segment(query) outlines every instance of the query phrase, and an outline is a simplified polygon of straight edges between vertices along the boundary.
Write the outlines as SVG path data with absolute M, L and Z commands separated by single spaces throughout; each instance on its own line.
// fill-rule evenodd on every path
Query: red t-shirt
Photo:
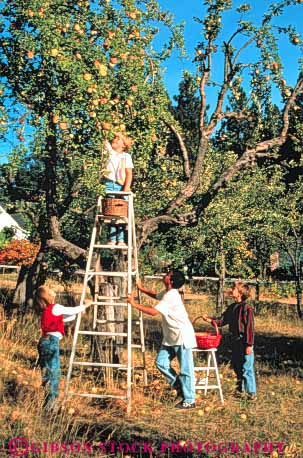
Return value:
M 63 315 L 61 315 L 57 316 L 53 315 L 52 311 L 55 304 L 49 304 L 46 309 L 43 310 L 41 318 L 41 324 L 42 334 L 43 336 L 47 335 L 48 332 L 60 332 L 63 336 L 64 334 L 64 330 Z

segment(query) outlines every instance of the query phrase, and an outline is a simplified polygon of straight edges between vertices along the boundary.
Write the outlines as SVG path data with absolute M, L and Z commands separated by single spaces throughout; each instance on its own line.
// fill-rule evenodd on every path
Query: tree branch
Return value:
M 173 217 L 167 214 L 156 216 L 137 224 L 138 231 L 140 232 L 140 246 L 145 242 L 150 233 L 155 231 L 158 228 L 159 224 L 164 223 L 173 224 L 181 226 L 187 226 L 190 219 L 193 216 L 192 213 L 186 213 L 177 216 L 179 217 Z
M 51 239 L 47 241 L 47 245 L 48 247 L 66 255 L 67 256 L 71 259 L 75 261 L 79 259 L 80 258 L 85 258 L 87 255 L 87 251 L 77 246 L 63 238 L 63 237 L 59 235 L 55 238 Z
M 255 37 L 250 38 L 241 48 L 240 48 L 235 56 L 232 64 L 234 65 L 232 66 L 235 66 L 238 59 L 241 53 L 255 40 Z
M 269 157 L 268 151 L 273 148 L 284 144 L 286 140 L 289 127 L 289 112 L 297 97 L 303 90 L 303 77 L 297 84 L 292 95 L 288 100 L 284 108 L 282 118 L 283 123 L 280 135 L 272 139 L 258 143 L 254 148 L 247 148 L 241 157 L 231 166 L 225 171 L 222 174 L 202 198 L 200 203 L 197 207 L 197 216 L 207 207 L 209 203 L 218 193 L 224 187 L 236 176 L 239 171 L 247 168 L 259 158 Z
M 174 126 L 166 121 L 164 121 L 165 123 L 175 135 L 178 141 L 179 145 L 183 158 L 183 162 L 184 174 L 186 178 L 190 178 L 190 169 L 188 152 L 185 144 L 183 139 L 181 135 Z
M 232 118 L 237 120 L 241 120 L 244 119 L 249 120 L 251 119 L 251 115 L 249 113 L 245 113 L 244 111 L 235 112 L 237 111 L 226 112 L 221 114 L 218 119 L 221 120 L 225 118 L 225 119 L 229 119 Z

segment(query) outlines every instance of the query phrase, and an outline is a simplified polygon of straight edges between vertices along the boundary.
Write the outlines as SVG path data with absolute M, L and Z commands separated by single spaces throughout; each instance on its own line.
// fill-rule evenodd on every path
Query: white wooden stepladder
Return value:
M 195 390 L 203 390 L 205 395 L 207 395 L 208 390 L 218 390 L 220 399 L 223 406 L 224 401 L 219 372 L 216 357 L 217 348 L 206 349 L 194 348 L 193 350 L 194 354 L 197 353 L 197 358 L 199 355 L 199 353 L 207 353 L 207 366 L 194 366 L 194 371 L 197 372 L 196 377 L 197 380 L 195 386 Z M 210 375 L 214 375 L 215 379 L 214 383 L 209 384 Z M 202 377 L 199 375 L 202 371 Z
M 132 386 L 134 371 L 142 371 L 141 378 L 146 386 L 147 380 L 145 357 L 145 348 L 142 312 L 134 319 L 132 306 L 126 302 L 126 295 L 131 293 L 134 282 L 138 277 L 138 261 L 133 203 L 133 194 L 129 192 L 121 192 L 112 191 L 105 193 L 118 198 L 128 197 L 128 216 L 107 216 L 103 214 L 102 205 L 102 197 L 98 198 L 97 210 L 91 239 L 80 304 L 84 304 L 89 288 L 93 293 L 93 302 L 84 316 L 78 315 L 75 327 L 72 349 L 69 364 L 65 389 L 65 397 L 72 396 L 83 396 L 92 398 L 111 399 L 124 399 L 127 403 L 127 412 L 129 413 L 131 409 Z M 96 368 L 90 370 L 100 370 L 101 376 L 96 378 L 103 379 L 100 388 L 101 393 L 93 392 L 80 392 L 76 389 L 71 389 L 71 378 L 73 369 L 80 367 L 82 373 L 84 368 Z M 126 225 L 128 232 L 128 241 L 126 246 L 111 245 L 104 241 L 104 226 L 122 224 Z M 114 270 L 105 270 L 102 263 L 106 256 L 113 255 L 113 262 L 120 256 L 123 265 L 127 264 L 127 269 Z M 89 360 L 81 361 L 81 346 L 85 338 L 91 339 L 91 351 Z M 135 365 L 133 358 L 135 349 L 139 350 L 143 365 Z M 133 323 L 136 324 L 139 335 L 137 339 L 140 343 L 134 343 Z M 117 388 L 119 378 L 126 372 L 126 378 L 122 388 Z M 120 357 L 124 358 L 123 362 L 117 360 L 113 348 L 118 346 L 120 353 Z M 93 315 L 90 320 L 85 315 L 91 315 L 91 308 L 93 308 Z M 120 280 L 121 284 L 119 294 L 119 285 L 112 283 Z M 85 328 L 82 330 L 82 322 Z M 114 387 L 114 379 L 117 383 Z

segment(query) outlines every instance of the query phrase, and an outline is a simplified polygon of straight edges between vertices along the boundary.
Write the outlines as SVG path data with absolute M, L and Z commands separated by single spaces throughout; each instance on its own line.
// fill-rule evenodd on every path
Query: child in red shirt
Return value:
M 44 285 L 38 288 L 35 298 L 35 304 L 41 312 L 41 324 L 42 336 L 39 341 L 38 346 L 39 362 L 42 372 L 42 383 L 46 390 L 46 394 L 43 405 L 46 409 L 51 410 L 55 407 L 59 392 L 60 366 L 59 341 L 64 336 L 64 323 L 68 321 L 72 321 L 78 313 L 83 312 L 87 306 L 91 304 L 89 300 L 86 304 L 75 307 L 65 307 L 54 302 L 55 294 L 48 286 Z

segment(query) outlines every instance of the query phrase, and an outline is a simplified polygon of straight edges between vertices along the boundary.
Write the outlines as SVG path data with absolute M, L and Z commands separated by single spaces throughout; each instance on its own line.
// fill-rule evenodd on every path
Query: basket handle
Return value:
M 211 322 L 212 326 L 216 329 L 215 330 L 217 336 L 220 334 L 219 331 L 217 324 L 215 320 L 212 320 Z M 196 321 L 202 318 L 203 320 L 203 316 L 199 316 L 195 318 L 194 319 L 192 322 L 193 326 L 196 322 Z

